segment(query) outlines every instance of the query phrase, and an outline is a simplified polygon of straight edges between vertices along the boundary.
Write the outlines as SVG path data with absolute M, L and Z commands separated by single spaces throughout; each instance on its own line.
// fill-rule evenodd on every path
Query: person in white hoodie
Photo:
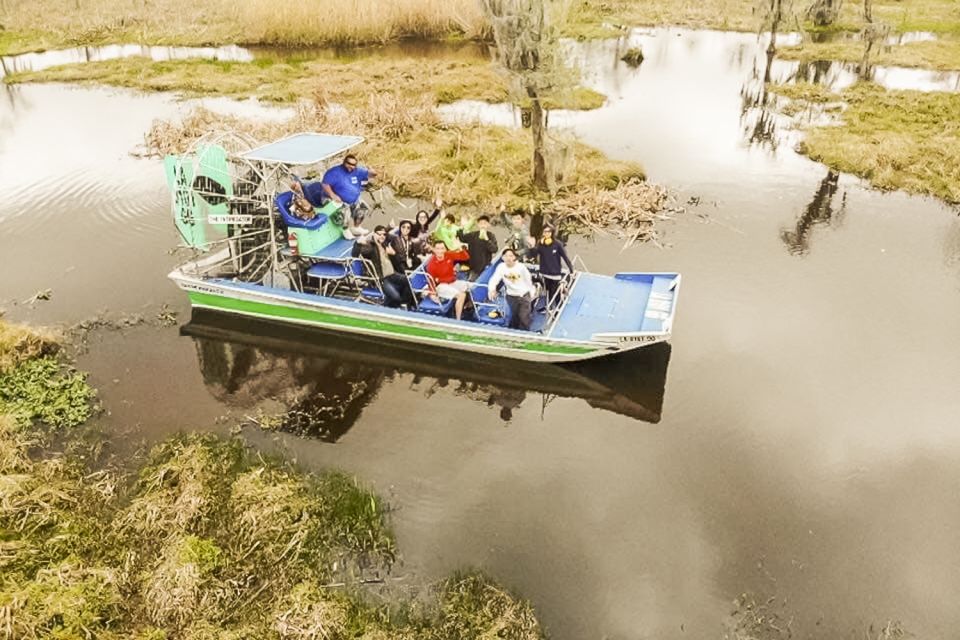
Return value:
M 498 295 L 497 289 L 501 281 L 505 283 L 506 291 L 506 299 L 511 311 L 510 328 L 529 330 L 531 325 L 532 304 L 537 292 L 530 273 L 524 264 L 518 261 L 516 250 L 507 247 L 502 254 L 502 260 L 495 270 L 488 283 L 489 298 L 494 301 Z

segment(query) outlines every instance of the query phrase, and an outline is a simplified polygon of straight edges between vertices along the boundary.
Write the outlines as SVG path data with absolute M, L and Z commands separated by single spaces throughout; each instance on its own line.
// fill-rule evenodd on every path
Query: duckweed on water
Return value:
M 0 414 L 8 414 L 14 417 L 19 424 L 24 425 L 38 421 L 56 428 L 75 426 L 86 421 L 91 415 L 91 402 L 95 394 L 86 383 L 85 375 L 63 365 L 56 357 L 59 347 L 56 336 L 49 332 L 31 330 L 23 326 L 0 322 Z
M 59 428 L 82 424 L 90 417 L 93 392 L 86 383 L 86 376 L 74 370 L 63 367 L 55 357 L 45 357 L 26 362 L 0 375 L 0 413 L 12 414 L 21 424 L 37 421 Z

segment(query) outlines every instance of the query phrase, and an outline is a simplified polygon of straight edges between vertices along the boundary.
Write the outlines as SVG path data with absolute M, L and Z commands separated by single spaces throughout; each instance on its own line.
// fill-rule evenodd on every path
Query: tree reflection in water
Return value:
M 227 406 L 257 413 L 253 418 L 266 427 L 334 443 L 358 421 L 364 409 L 388 383 L 409 381 L 409 388 L 428 398 L 440 392 L 495 408 L 506 423 L 533 392 L 541 395 L 541 416 L 551 402 L 558 397 L 580 397 L 592 406 L 655 424 L 660 418 L 670 347 L 664 343 L 594 362 L 553 365 L 503 360 L 412 345 L 396 345 L 196 310 L 181 332 L 194 337 L 203 381 L 212 395 Z M 276 407 L 272 415 L 266 407 Z
M 767 49 L 765 56 L 765 64 L 762 70 L 756 66 L 752 69 L 750 78 L 745 82 L 741 90 L 741 104 L 740 119 L 745 137 L 749 144 L 765 146 L 775 151 L 778 147 L 776 104 L 776 97 L 768 91 L 768 85 L 771 81 L 771 73 L 775 52 L 772 47 Z
M 845 214 L 847 193 L 843 191 L 839 208 L 834 210 L 834 201 L 838 186 L 839 173 L 830 170 L 819 184 L 817 190 L 793 228 L 781 231 L 780 237 L 792 255 L 806 255 L 809 251 L 809 237 L 812 230 L 815 226 L 828 224 L 832 225 L 841 223 Z

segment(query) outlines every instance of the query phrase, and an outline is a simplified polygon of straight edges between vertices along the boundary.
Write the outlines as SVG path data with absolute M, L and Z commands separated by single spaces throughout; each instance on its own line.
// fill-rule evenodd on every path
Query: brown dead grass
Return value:
M 29 360 L 55 354 L 60 348 L 58 335 L 51 330 L 39 328 L 30 328 L 24 325 L 7 323 L 0 320 L 0 374 L 5 372 Z
M 478 4 L 470 0 L 394 0 L 387 2 L 372 0 L 303 0 L 281 4 L 272 0 L 87 0 L 6 0 L 0 4 L 0 20 L 9 31 L 35 34 L 29 41 L 77 45 L 119 42 L 195 45 L 232 42 L 244 44 L 321 45 L 344 45 L 381 43 L 405 37 L 433 39 L 455 36 L 471 38 L 483 34 L 485 26 Z
M 297 131 L 316 130 L 332 133 L 363 135 L 367 140 L 357 152 L 370 164 L 378 168 L 385 182 L 401 195 L 431 200 L 439 191 L 447 203 L 497 208 L 500 204 L 522 209 L 544 195 L 534 193 L 530 186 L 532 148 L 528 132 L 477 124 L 449 124 L 441 121 L 429 98 L 411 99 L 393 94 L 371 94 L 362 108 L 347 111 L 327 109 L 322 95 L 312 103 L 300 105 L 294 118 L 287 122 L 266 123 L 226 117 L 198 109 L 181 122 L 156 122 L 146 139 L 146 147 L 152 154 L 182 153 L 196 140 L 206 134 L 228 130 L 245 134 L 260 140 L 274 139 Z M 572 191 L 591 188 L 612 189 L 621 181 L 643 177 L 643 170 L 637 164 L 610 160 L 584 145 L 573 143 L 573 159 L 560 191 Z

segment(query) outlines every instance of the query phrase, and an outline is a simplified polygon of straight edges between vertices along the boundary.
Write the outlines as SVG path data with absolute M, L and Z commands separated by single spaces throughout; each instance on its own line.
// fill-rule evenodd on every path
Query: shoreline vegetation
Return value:
M 324 60 L 284 60 L 268 58 L 245 62 L 218 61 L 199 59 L 156 61 L 135 57 L 106 61 L 63 65 L 39 71 L 9 74 L 4 80 L 9 84 L 51 82 L 93 83 L 152 92 L 174 92 L 185 98 L 224 96 L 237 99 L 254 98 L 263 101 L 287 104 L 322 93 L 325 100 L 349 107 L 364 104 L 371 91 L 395 93 L 404 98 L 432 95 L 436 105 L 463 100 L 475 100 L 490 103 L 502 103 L 511 99 L 506 79 L 488 59 L 463 57 L 456 60 L 373 55 L 359 60 L 328 61 Z M 591 110 L 603 105 L 606 97 L 591 89 L 579 86 L 574 89 L 551 97 L 548 103 L 551 109 Z
M 367 139 L 356 151 L 361 158 L 370 158 L 381 174 L 381 183 L 390 186 L 397 195 L 429 201 L 439 194 L 448 204 L 479 208 L 492 214 L 501 204 L 511 210 L 539 208 L 569 229 L 609 232 L 623 239 L 646 240 L 655 238 L 654 223 L 673 211 L 664 211 L 669 198 L 664 188 L 646 182 L 642 167 L 635 163 L 608 159 L 600 152 L 574 140 L 564 141 L 566 161 L 558 166 L 563 177 L 554 196 L 533 191 L 529 177 L 532 171 L 531 142 L 526 135 L 518 136 L 514 130 L 500 126 L 442 121 L 431 98 L 415 98 L 388 93 L 368 95 L 365 103 L 349 110 L 331 109 L 322 94 L 309 101 L 299 102 L 294 118 L 281 122 L 265 122 L 214 113 L 200 106 L 181 120 L 156 122 L 145 138 L 145 153 L 159 156 L 187 151 L 194 142 L 206 135 L 230 132 L 264 141 L 307 130 L 321 130 L 329 133 L 362 135 Z M 621 226 L 605 229 L 603 221 L 617 220 Z
M 881 45 L 871 57 L 870 63 L 874 65 L 930 69 L 936 71 L 953 71 L 960 70 L 960 38 L 956 39 L 916 42 L 895 45 Z M 777 48 L 777 58 L 784 60 L 795 60 L 808 63 L 822 61 L 859 63 L 863 60 L 864 41 L 853 41 L 822 43 L 806 42 L 797 46 L 782 46 Z
M 203 640 L 216 638 L 293 640 L 310 638 L 425 639 L 500 637 L 534 640 L 545 637 L 531 607 L 479 572 L 457 573 L 411 596 L 411 586 L 392 590 L 389 570 L 398 556 L 385 502 L 352 478 L 339 472 L 306 473 L 281 460 L 268 460 L 248 450 L 240 440 L 195 433 L 166 439 L 139 460 L 121 465 L 109 459 L 106 443 L 87 422 L 93 393 L 82 376 L 57 360 L 57 337 L 0 321 L 0 377 L 20 379 L 35 410 L 27 412 L 7 395 L 0 396 L 0 567 L 0 613 L 4 622 L 2 637 L 75 637 Z M 29 374 L 37 362 L 54 362 L 45 379 Z
M 769 85 L 770 90 L 789 100 L 780 110 L 798 119 L 804 136 L 796 150 L 835 170 L 860 176 L 881 190 L 902 190 L 909 193 L 934 196 L 953 205 L 960 202 L 960 94 L 953 93 L 886 90 L 873 83 L 860 82 L 844 90 L 832 92 L 819 85 L 806 83 Z M 833 116 L 828 124 L 802 125 L 803 112 L 831 107 Z
M 65 11 L 58 0 L 8 0 L 0 5 L 0 55 L 64 47 L 124 43 L 195 46 L 226 44 L 304 47 L 314 46 L 335 47 L 382 44 L 407 38 L 431 40 L 490 40 L 490 29 L 476 0 L 400 0 L 386 4 L 370 0 L 350 0 L 347 8 L 334 0 L 307 0 L 279 5 L 269 0 L 247 0 L 241 3 L 224 0 L 155 0 L 147 4 L 141 0 L 72 0 L 72 11 Z M 624 26 L 672 26 L 756 32 L 760 21 L 754 1 L 747 0 L 646 0 L 642 3 L 628 0 L 572 0 L 563 32 L 566 36 L 584 39 L 620 36 Z M 921 31 L 960 35 L 960 11 L 952 0 L 873 0 L 874 18 L 890 25 L 894 32 Z M 826 29 L 816 29 L 801 18 L 797 21 L 807 30 L 858 31 L 862 27 L 856 3 L 846 2 L 836 22 Z

